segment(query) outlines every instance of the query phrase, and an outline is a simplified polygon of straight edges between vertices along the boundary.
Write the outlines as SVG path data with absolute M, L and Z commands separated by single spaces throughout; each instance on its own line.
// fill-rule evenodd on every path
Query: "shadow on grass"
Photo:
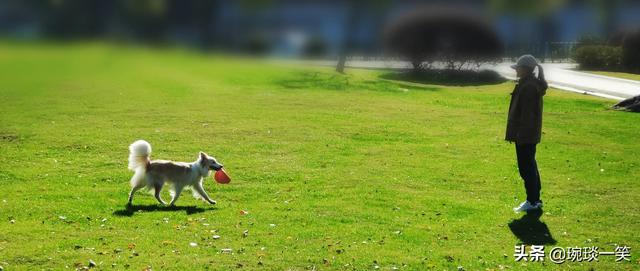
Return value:
M 379 77 L 383 79 L 398 81 L 402 81 L 414 83 L 438 85 L 453 86 L 469 86 L 492 85 L 503 83 L 507 80 L 496 72 L 489 70 L 473 71 L 475 70 L 450 70 L 432 69 L 430 70 L 419 70 L 421 71 L 408 70 L 396 72 L 392 72 L 380 75 Z
M 365 80 L 353 77 L 353 76 L 335 73 L 330 73 L 307 71 L 299 71 L 285 78 L 273 81 L 284 89 L 311 89 L 334 90 L 368 90 L 375 91 L 398 92 L 404 92 L 408 90 L 435 91 L 441 89 L 436 87 L 405 84 L 401 82 L 394 82 L 383 80 Z
M 124 209 L 114 211 L 112 215 L 121 216 L 126 216 L 130 217 L 135 213 L 139 211 L 147 212 L 158 211 L 166 212 L 185 211 L 187 215 L 195 214 L 204 212 L 206 210 L 212 210 L 216 208 L 207 209 L 195 206 L 163 206 L 155 204 L 150 205 L 126 205 Z
M 514 235 L 520 240 L 522 244 L 531 245 L 539 245 L 556 244 L 557 241 L 553 238 L 546 224 L 540 221 L 543 212 L 542 209 L 528 212 L 522 217 L 518 219 L 515 219 L 508 224 Z

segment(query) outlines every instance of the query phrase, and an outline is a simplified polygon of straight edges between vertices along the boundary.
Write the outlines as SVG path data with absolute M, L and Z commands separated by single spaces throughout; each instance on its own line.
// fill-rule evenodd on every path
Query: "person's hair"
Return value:
M 545 83 L 545 84 L 547 83 L 545 77 L 543 67 L 539 64 L 537 65 L 538 69 L 538 77 L 537 75 L 538 80 Z
M 538 70 L 538 74 L 537 78 L 539 82 L 543 92 L 544 93 L 548 87 L 548 84 L 545 78 L 544 71 L 541 65 L 539 64 L 537 64 Z
M 546 82 L 544 74 L 544 71 L 541 65 L 539 64 L 537 64 L 538 70 L 538 80 Z M 533 68 L 532 71 L 533 73 Z

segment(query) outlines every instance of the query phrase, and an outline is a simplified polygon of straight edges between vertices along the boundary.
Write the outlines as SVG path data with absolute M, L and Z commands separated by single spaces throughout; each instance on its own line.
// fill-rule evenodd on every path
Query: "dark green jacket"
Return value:
M 546 92 L 547 86 L 546 82 L 540 80 L 531 75 L 519 79 L 511 95 L 511 100 L 509 108 L 507 126 L 505 140 L 521 144 L 535 144 L 540 143 L 541 135 L 543 104 L 543 97 Z

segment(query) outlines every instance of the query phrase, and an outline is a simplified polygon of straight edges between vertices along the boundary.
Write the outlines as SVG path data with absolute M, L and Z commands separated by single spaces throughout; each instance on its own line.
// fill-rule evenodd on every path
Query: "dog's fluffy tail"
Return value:
M 137 140 L 128 147 L 130 151 L 128 168 L 136 173 L 133 176 L 130 181 L 132 187 L 137 187 L 143 185 L 144 181 L 144 176 L 146 172 L 146 168 L 150 160 L 151 149 L 151 145 L 147 142 L 143 140 Z
M 128 168 L 133 171 L 136 171 L 138 168 L 145 167 L 149 161 L 150 156 L 151 152 L 151 145 L 147 142 L 143 140 L 137 140 L 129 146 L 130 153 L 129 156 L 129 163 Z
M 151 151 L 151 145 L 147 142 L 143 140 L 137 140 L 129 146 L 130 153 L 129 156 L 129 163 L 128 168 L 133 171 L 137 171 L 140 168 L 146 168 L 146 166 L 149 162 Z

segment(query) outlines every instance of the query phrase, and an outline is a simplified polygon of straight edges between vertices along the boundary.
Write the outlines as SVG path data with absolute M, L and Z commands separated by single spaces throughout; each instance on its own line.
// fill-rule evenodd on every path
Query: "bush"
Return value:
M 615 70 L 620 68 L 622 57 L 622 48 L 620 47 L 601 45 L 586 45 L 578 48 L 575 53 L 575 59 L 581 69 L 600 70 Z
M 622 43 L 622 64 L 627 71 L 634 72 L 640 72 L 640 28 L 639 30 L 633 31 L 626 34 Z
M 268 53 L 271 49 L 271 47 L 269 41 L 265 36 L 257 34 L 253 34 L 249 38 L 246 42 L 244 47 L 246 52 L 252 55 L 264 55 Z
M 591 35 L 582 35 L 578 40 L 577 48 L 578 47 L 586 46 L 605 45 L 606 41 L 601 38 L 597 36 Z
M 447 68 L 451 69 L 457 65 L 459 70 L 466 64 L 472 63 L 476 64 L 491 61 L 497 61 L 502 54 L 503 46 L 496 32 L 482 19 L 467 12 L 437 8 L 416 10 L 407 14 L 392 22 L 386 27 L 384 37 L 385 45 L 389 51 L 409 60 L 416 70 L 422 68 L 423 63 L 443 62 L 448 64 Z
M 326 56 L 327 52 L 327 45 L 325 41 L 321 38 L 319 37 L 314 37 L 306 41 L 302 50 L 303 56 L 311 58 L 317 58 L 321 57 Z

